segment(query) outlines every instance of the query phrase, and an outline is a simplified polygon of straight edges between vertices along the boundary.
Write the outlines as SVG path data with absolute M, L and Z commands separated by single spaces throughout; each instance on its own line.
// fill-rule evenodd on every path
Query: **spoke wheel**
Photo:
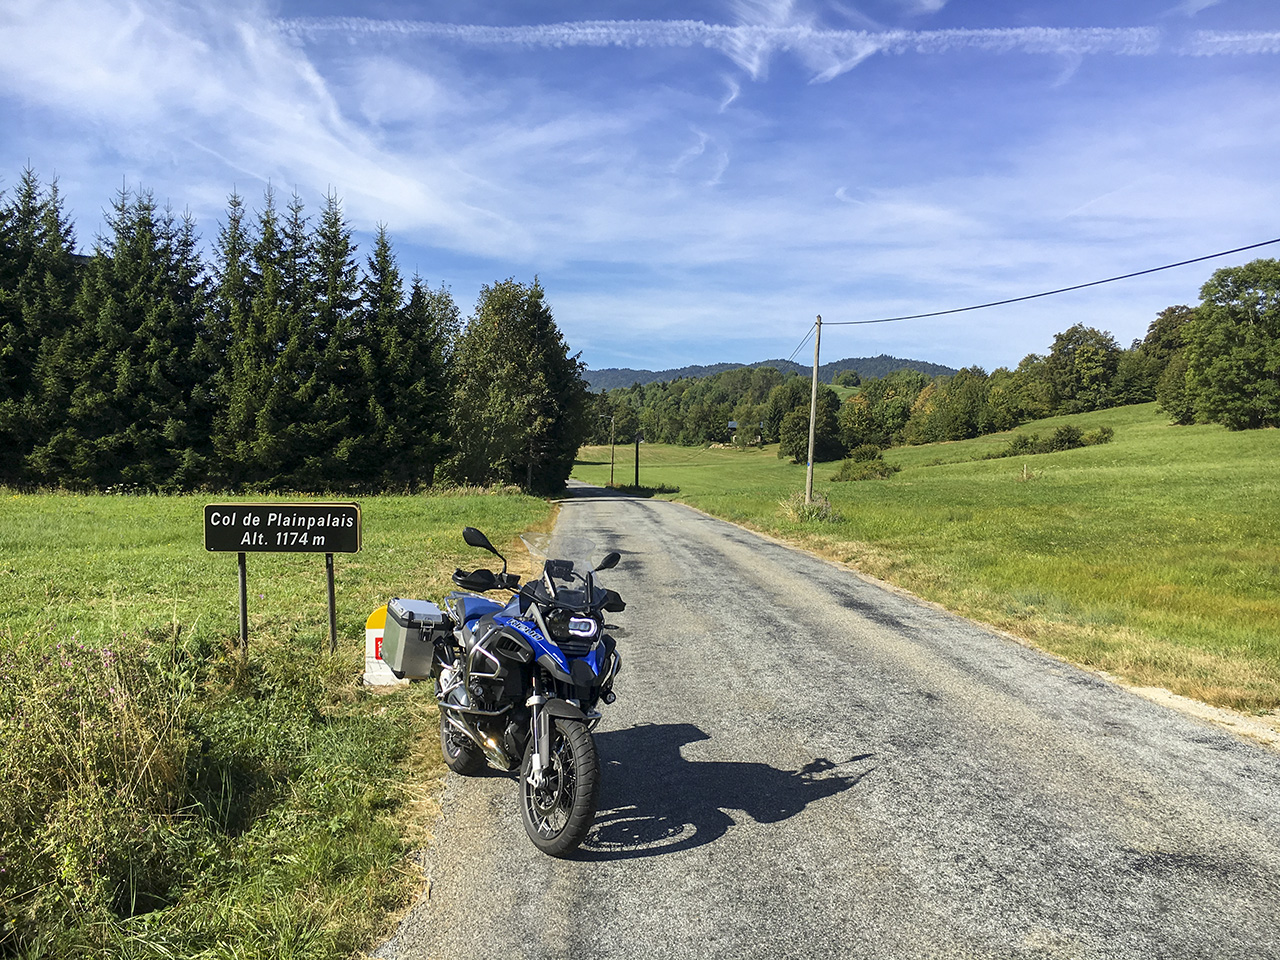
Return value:
M 446 713 L 442 708 L 440 712 L 440 736 L 443 758 L 450 769 L 461 775 L 473 775 L 485 767 L 487 762 L 479 747 L 472 743 L 466 735 L 456 730 L 449 724 Z
M 536 787 L 531 782 L 534 748 L 531 740 L 521 768 L 521 809 L 525 829 L 535 846 L 551 856 L 564 857 L 573 852 L 587 835 L 595 816 L 600 780 L 599 762 L 594 740 L 584 724 L 578 721 L 558 719 L 551 724 L 551 761 L 549 769 L 544 770 L 542 783 Z

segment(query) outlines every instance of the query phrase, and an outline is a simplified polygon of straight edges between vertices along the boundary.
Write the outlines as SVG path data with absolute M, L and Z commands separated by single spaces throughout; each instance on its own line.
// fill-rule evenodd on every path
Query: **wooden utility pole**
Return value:
M 609 487 L 614 487 L 615 432 L 616 416 L 612 415 L 599 415 L 599 419 L 610 419 L 610 474 Z
M 812 504 L 813 474 L 816 428 L 816 407 L 818 391 L 818 384 L 820 349 L 820 343 L 822 319 L 819 314 L 816 319 L 815 345 L 812 378 L 810 421 L 809 426 L 808 459 L 805 498 L 805 504 Z

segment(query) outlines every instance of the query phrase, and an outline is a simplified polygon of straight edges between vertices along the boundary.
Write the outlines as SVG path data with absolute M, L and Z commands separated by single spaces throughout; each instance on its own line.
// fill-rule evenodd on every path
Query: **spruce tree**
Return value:
M 315 395 L 306 425 L 306 454 L 301 479 L 308 489 L 355 489 L 366 479 L 370 465 L 362 460 L 367 449 L 362 436 L 368 425 L 367 413 L 370 388 L 367 376 L 370 352 L 360 310 L 356 248 L 336 194 L 329 193 L 313 241 L 312 255 L 316 292 L 314 312 L 317 361 Z
M 407 484 L 415 471 L 406 470 L 403 461 L 412 441 L 411 425 L 408 430 L 398 408 L 403 394 L 411 385 L 402 382 L 406 372 L 402 363 L 412 344 L 402 335 L 403 284 L 385 227 L 380 223 L 361 283 L 361 327 L 365 334 L 365 343 L 360 352 L 361 368 L 368 387 L 368 397 L 363 417 L 365 421 L 359 458 L 363 466 L 362 479 L 382 485 L 386 474 L 404 473 Z
M 396 327 L 387 343 L 384 379 L 394 387 L 386 454 L 383 461 L 382 482 L 388 486 L 413 488 L 432 485 L 438 465 L 449 452 L 449 392 L 447 362 L 459 325 L 459 311 L 447 288 L 430 289 L 415 274 L 407 303 L 395 315 Z
M 208 280 L 200 253 L 196 222 L 188 210 L 177 224 L 167 211 L 164 232 L 166 259 L 169 270 L 169 284 L 181 330 L 177 348 L 191 350 L 185 359 L 176 351 L 170 358 L 178 372 L 185 403 L 185 416 L 180 437 L 174 435 L 176 460 L 172 484 L 181 489 L 193 489 L 207 484 L 211 475 L 213 419 L 216 411 L 215 378 L 221 363 L 206 325 L 208 304 Z
M 205 324 L 218 369 L 213 382 L 213 397 L 216 411 L 213 422 L 212 443 L 215 459 L 213 475 L 218 483 L 238 489 L 247 482 L 259 479 L 253 474 L 252 440 L 256 426 L 258 370 L 255 332 L 252 328 L 252 305 L 253 281 L 250 258 L 253 242 L 246 226 L 243 200 L 234 190 L 228 200 L 227 217 L 219 232 L 210 301 Z
M 70 323 L 77 282 L 73 231 L 64 213 L 56 181 L 44 192 L 33 170 L 25 169 L 12 203 L 0 207 L 0 483 L 32 479 L 25 462 L 33 448 L 47 440 L 50 415 L 41 401 L 36 366 L 42 351 L 54 351 L 57 341 Z
M 32 451 L 31 463 L 45 479 L 87 489 L 118 485 L 148 489 L 176 489 L 199 480 L 198 458 L 193 458 L 187 422 L 188 401 L 199 373 L 191 361 L 196 352 L 200 298 L 194 231 L 188 217 L 180 228 L 171 212 L 159 213 L 151 193 L 120 190 L 107 218 L 111 236 L 99 239 L 75 304 L 76 322 L 37 363 L 44 403 L 55 424 L 47 440 Z
M 241 413 L 246 425 L 253 421 L 244 450 L 249 462 L 249 477 L 257 483 L 272 488 L 281 487 L 292 466 L 290 431 L 295 383 L 294 360 L 299 345 L 290 328 L 290 306 L 286 292 L 284 239 L 276 211 L 273 191 L 268 186 L 252 250 L 253 283 L 248 320 L 240 346 L 246 372 L 245 388 L 241 394 L 245 399 L 245 408 Z
M 283 348 L 277 358 L 276 373 L 282 394 L 272 406 L 284 425 L 282 432 L 284 447 L 275 485 L 283 489 L 310 489 L 316 485 L 308 473 L 308 456 L 314 458 L 315 448 L 308 446 L 315 433 L 309 425 L 314 416 L 315 399 L 321 394 L 318 352 L 321 347 L 316 325 L 316 282 L 314 274 L 313 242 L 303 202 L 295 191 L 282 224 L 279 261 Z

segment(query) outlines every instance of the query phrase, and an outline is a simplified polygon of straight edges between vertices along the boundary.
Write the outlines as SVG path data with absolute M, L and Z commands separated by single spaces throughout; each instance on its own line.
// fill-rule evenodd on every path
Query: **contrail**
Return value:
M 410 37 L 473 45 L 539 48 L 594 47 L 703 47 L 729 56 L 756 77 L 762 73 L 771 54 L 784 51 L 799 56 L 817 71 L 816 81 L 832 80 L 874 54 L 943 54 L 963 50 L 1024 54 L 1150 56 L 1160 52 L 1200 56 L 1280 53 L 1280 33 L 1194 33 L 1187 44 L 1165 48 L 1161 31 L 1154 27 L 1112 28 L 1059 28 L 1037 27 L 919 31 L 825 30 L 803 25 L 723 25 L 694 20 L 601 20 L 501 27 L 408 20 L 382 20 L 354 17 L 287 18 L 276 22 L 283 32 L 299 40 L 315 40 L 325 35 Z
M 1200 56 L 1223 55 L 1256 55 L 1280 53 L 1280 31 L 1268 32 L 1227 32 L 1204 31 L 1194 34 L 1187 51 L 1191 55 Z

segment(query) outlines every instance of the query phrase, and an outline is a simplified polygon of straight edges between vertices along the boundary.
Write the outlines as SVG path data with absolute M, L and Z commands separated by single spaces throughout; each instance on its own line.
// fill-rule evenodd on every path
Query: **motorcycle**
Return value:
M 480 530 L 468 526 L 462 533 L 466 544 L 493 553 L 502 563 L 502 572 L 456 570 L 451 579 L 459 588 L 443 600 L 454 629 L 436 640 L 431 673 L 440 709 L 440 737 L 443 756 L 450 769 L 462 775 L 475 775 L 489 763 L 504 771 L 518 770 L 522 822 L 535 847 L 554 857 L 566 857 L 580 845 L 595 820 L 601 769 L 592 732 L 602 718 L 597 706 L 615 702 L 613 685 L 622 664 L 614 638 L 606 632 L 605 614 L 625 610 L 621 596 L 596 584 L 595 573 L 615 567 L 621 556 L 612 551 L 593 567 L 594 543 L 584 538 L 552 538 L 546 534 L 524 534 L 521 539 L 542 566 L 540 575 L 521 585 L 519 576 L 507 572 L 507 561 Z M 482 595 L 496 589 L 511 593 L 504 603 Z

